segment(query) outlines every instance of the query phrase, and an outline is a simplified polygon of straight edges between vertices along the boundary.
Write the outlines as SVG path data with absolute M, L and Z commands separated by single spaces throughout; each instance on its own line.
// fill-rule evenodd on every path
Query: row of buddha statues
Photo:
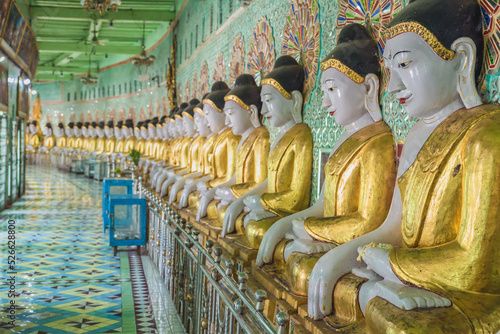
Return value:
M 332 149 L 325 167 L 325 179 L 319 199 L 310 207 L 313 154 L 313 136 L 302 118 L 305 71 L 292 56 L 280 56 L 258 87 L 252 76 L 244 74 L 238 77 L 232 90 L 223 82 L 216 82 L 204 97 L 181 104 L 166 117 L 137 125 L 133 134 L 129 123 L 123 124 L 124 148 L 122 152 L 108 142 L 113 135 L 111 126 L 104 127 L 108 140 L 103 140 L 103 125 L 92 126 L 99 137 L 96 144 L 87 148 L 88 154 L 124 156 L 132 146 L 143 153 L 138 166 L 145 184 L 163 200 L 217 233 L 219 242 L 239 250 L 239 254 L 255 254 L 255 265 L 285 286 L 290 295 L 307 297 L 307 313 L 312 320 L 329 319 L 329 325 L 340 331 L 380 333 L 497 333 L 500 325 L 500 106 L 482 103 L 477 86 L 483 64 L 484 43 L 480 7 L 476 0 L 413 0 L 395 16 L 385 31 L 385 47 L 381 56 L 370 31 L 360 24 L 347 24 L 339 34 L 338 42 L 321 64 L 322 107 L 344 130 Z M 397 163 L 394 135 L 382 118 L 380 106 L 381 61 L 390 72 L 388 92 L 396 97 L 410 116 L 419 119 L 408 133 L 400 158 Z M 83 152 L 84 146 L 70 145 L 69 137 L 66 144 L 56 149 Z M 277 132 L 271 141 L 265 120 Z M 145 149 L 144 141 L 148 142 L 157 149 Z M 75 129 L 66 136 L 81 134 Z

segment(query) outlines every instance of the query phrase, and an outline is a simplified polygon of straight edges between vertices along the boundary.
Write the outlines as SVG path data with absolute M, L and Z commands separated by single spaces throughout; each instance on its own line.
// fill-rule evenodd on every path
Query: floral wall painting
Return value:
M 258 23 L 256 28 L 254 29 L 250 43 L 250 50 L 247 56 L 247 69 L 249 74 L 253 75 L 256 80 L 257 84 L 259 84 L 262 77 L 272 70 L 275 60 L 275 56 L 274 39 L 272 35 L 272 28 L 266 18 L 262 17 Z
M 189 102 L 190 98 L 191 100 L 191 95 L 190 82 L 188 81 L 186 81 L 184 92 L 183 102 Z
M 9 14 L 7 18 L 6 25 L 3 34 L 3 38 L 8 44 L 15 54 L 21 41 L 25 28 L 26 23 L 16 3 L 13 1 Z
M 497 0 L 480 0 L 479 2 L 481 6 L 483 15 L 483 33 L 485 37 L 486 44 L 485 55 L 485 63 L 486 69 L 485 73 L 492 74 L 496 74 L 500 66 L 499 56 L 500 54 L 500 6 Z
M 214 69 L 213 82 L 222 81 L 226 82 L 226 73 L 224 57 L 222 53 L 222 51 L 218 56 L 215 65 Z
M 8 68 L 0 63 L 0 112 L 8 112 L 8 96 L 9 98 L 8 91 Z
M 208 72 L 208 63 L 204 62 L 201 69 L 199 80 L 199 92 L 200 100 L 204 94 L 209 93 L 210 90 Z
M 304 87 L 305 103 L 308 102 L 315 85 L 319 63 L 320 41 L 320 37 L 321 29 L 319 19 L 319 6 L 315 0 L 292 0 L 289 12 L 287 15 L 283 33 L 283 37 L 282 54 L 294 57 L 304 68 L 306 81 Z
M 193 77 L 191 85 L 192 85 L 191 87 L 193 98 L 201 99 L 201 96 L 196 96 L 199 95 L 198 88 L 198 80 L 196 71 L 193 75 Z
M 238 34 L 235 38 L 233 43 L 230 62 L 229 85 L 232 87 L 234 84 L 236 79 L 239 75 L 243 74 L 245 70 L 244 47 L 244 42 L 242 34 Z

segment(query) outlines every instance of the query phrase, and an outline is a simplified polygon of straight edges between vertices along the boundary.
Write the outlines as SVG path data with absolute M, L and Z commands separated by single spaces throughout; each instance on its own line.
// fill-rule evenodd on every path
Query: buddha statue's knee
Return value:
M 207 207 L 207 216 L 205 216 L 209 219 L 213 219 L 217 221 L 215 222 L 218 222 L 218 211 L 217 206 L 220 202 L 220 200 L 212 200 Z M 222 226 L 221 224 L 220 226 Z
M 285 279 L 291 292 L 297 295 L 303 296 L 307 296 L 310 275 L 315 265 L 323 254 L 324 253 L 312 254 L 307 254 L 295 252 L 286 258 L 285 271 Z M 283 250 L 286 243 L 281 242 L 279 243 L 275 252 L 275 258 L 279 256 L 283 257 Z M 276 254 L 280 249 L 282 244 L 281 254 Z
M 249 246 L 253 249 L 258 249 L 265 234 L 273 224 L 282 217 L 270 217 L 272 218 L 267 218 L 257 221 L 252 220 L 248 222 L 247 226 L 245 228 L 245 232 Z
M 189 193 L 188 202 L 188 206 L 197 210 L 199 205 L 200 199 L 199 194 L 200 196 L 200 192 L 199 191 L 195 191 L 190 194 Z

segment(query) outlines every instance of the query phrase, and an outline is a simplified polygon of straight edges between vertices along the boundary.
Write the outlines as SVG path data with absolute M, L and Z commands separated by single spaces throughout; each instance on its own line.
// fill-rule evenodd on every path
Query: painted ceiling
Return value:
M 175 0 L 122 0 L 118 12 L 101 15 L 84 11 L 79 0 L 31 0 L 29 3 L 31 19 L 40 53 L 40 59 L 35 80 L 68 80 L 74 77 L 88 73 L 89 69 L 91 73 L 97 73 L 103 60 L 110 57 L 123 56 L 132 57 L 139 54 L 142 50 L 143 36 L 143 27 L 147 40 L 148 36 L 161 31 L 165 32 L 176 14 Z

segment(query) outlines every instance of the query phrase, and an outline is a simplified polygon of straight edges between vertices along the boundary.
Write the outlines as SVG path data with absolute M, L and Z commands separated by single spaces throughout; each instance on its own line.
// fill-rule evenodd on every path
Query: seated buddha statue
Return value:
M 140 121 L 134 129 L 135 136 L 137 137 L 137 140 L 134 147 L 135 150 L 139 151 L 140 154 L 143 155 L 145 151 L 145 146 L 147 134 L 147 128 L 144 121 Z
M 96 132 L 97 123 L 95 122 L 91 122 L 88 127 L 88 131 L 89 135 L 87 146 L 87 156 L 91 155 L 96 149 L 97 143 L 97 137 L 98 139 Z
M 104 132 L 105 125 L 103 120 L 96 125 L 95 130 L 97 137 L 96 146 L 95 150 L 91 154 L 92 157 L 96 157 L 101 155 L 105 152 L 106 146 L 106 136 Z
M 30 123 L 28 128 L 29 132 L 29 139 L 26 145 L 28 152 L 32 153 L 36 152 L 39 148 L 41 143 L 41 139 L 40 141 L 41 136 L 38 132 L 37 125 L 37 121 L 35 120 Z
M 307 208 L 309 204 L 311 187 L 312 157 L 313 144 L 311 131 L 307 125 L 302 122 L 302 111 L 304 79 L 304 69 L 291 56 L 283 56 L 278 58 L 272 71 L 266 75 L 262 82 L 261 98 L 262 102 L 262 114 L 272 126 L 277 128 L 278 133 L 271 145 L 267 165 L 267 179 L 256 187 L 231 203 L 226 210 L 224 218 L 223 228 L 226 232 L 233 231 L 231 227 L 235 227 L 237 231 L 238 242 L 248 249 L 257 249 L 266 231 L 279 219 Z M 245 234 L 245 238 L 238 238 L 241 233 Z
M 476 0 L 415 0 L 397 14 L 385 32 L 386 44 L 383 54 L 385 65 L 391 72 L 388 89 L 405 108 L 409 115 L 420 119 L 408 133 L 398 166 L 397 183 L 388 216 L 378 229 L 330 250 L 316 264 L 310 277 L 308 295 L 308 313 L 317 319 L 334 312 L 334 322 L 365 327 L 364 332 L 419 333 L 497 333 L 500 329 L 500 203 L 498 182 L 500 175 L 500 107 L 496 105 L 483 105 L 476 88 L 482 66 L 484 43 L 482 29 L 481 8 Z M 350 310 L 351 316 L 345 317 L 344 310 Z
M 172 143 L 173 139 L 176 137 L 175 133 L 175 121 L 171 123 L 171 116 L 179 109 L 176 107 L 171 110 L 168 116 L 163 116 L 162 119 L 163 124 L 162 126 L 163 140 L 161 145 L 160 150 L 159 158 L 154 161 L 150 171 L 151 177 L 151 184 L 153 188 L 156 183 L 156 180 L 162 170 L 162 166 L 163 167 L 168 164 L 169 160 L 170 150 Z
M 80 159 L 80 153 L 83 147 L 83 142 L 84 138 L 82 130 L 83 126 L 83 122 L 77 122 L 73 130 L 74 131 L 75 139 L 74 143 L 73 150 L 78 159 L 79 157 Z
M 229 91 L 228 87 L 223 81 L 215 82 L 210 93 L 203 101 L 203 111 L 207 120 L 211 130 L 218 133 L 217 138 L 214 138 L 212 150 L 209 160 L 211 170 L 210 175 L 206 175 L 199 178 L 187 181 L 181 196 L 181 204 L 188 204 L 188 198 L 191 211 L 196 215 L 201 194 L 230 180 L 234 174 L 235 168 L 235 156 L 237 147 L 241 138 L 240 136 L 234 134 L 230 128 L 225 124 L 225 115 L 223 111 L 225 101 L 224 97 Z
M 201 102 L 193 109 L 194 113 L 193 115 L 196 131 L 198 135 L 195 139 L 197 141 L 192 144 L 192 148 L 190 151 L 190 157 L 189 170 L 185 173 L 175 175 L 175 181 L 169 193 L 169 203 L 171 204 L 177 201 L 178 196 L 188 180 L 190 181 L 210 172 L 209 155 L 211 151 L 215 137 L 213 132 L 209 129 L 207 120 L 203 111 L 203 102 Z M 202 98 L 204 99 L 208 94 L 208 93 Z
M 52 126 L 50 123 L 46 123 L 46 124 L 43 130 L 44 138 L 43 144 L 41 148 L 40 146 L 39 152 L 44 153 L 48 153 L 55 147 L 56 143 L 56 139 L 52 132 Z
M 145 159 L 144 170 L 145 175 L 149 172 L 149 168 L 151 164 L 157 157 L 158 156 L 162 141 L 162 125 L 158 117 L 154 117 L 151 123 L 154 124 L 155 128 L 153 140 L 151 147 L 149 156 Z
M 152 176 L 150 181 L 152 188 L 156 190 L 157 193 L 160 193 L 163 184 L 168 177 L 168 173 L 169 171 L 180 167 L 182 163 L 187 167 L 188 159 L 188 155 L 189 143 L 193 137 L 187 136 L 183 124 L 182 112 L 190 105 L 187 103 L 182 103 L 170 116 L 171 126 L 173 126 L 175 139 L 171 141 L 170 146 L 169 159 L 162 168 L 158 169 L 156 173 Z M 181 152 L 185 153 L 183 156 Z
M 326 251 L 374 230 L 382 224 L 388 212 L 393 193 L 396 175 L 395 141 L 387 124 L 383 122 L 378 100 L 381 71 L 377 45 L 366 28 L 358 24 L 351 24 L 344 27 L 340 33 L 336 46 L 321 64 L 322 73 L 321 82 L 323 93 L 323 108 L 327 109 L 338 125 L 344 127 L 344 131 L 333 147 L 325 167 L 325 180 L 323 189 L 316 203 L 307 209 L 278 220 L 266 233 L 260 246 L 256 262 L 260 266 L 273 262 L 272 271 L 277 273 L 295 295 L 307 296 L 308 283 L 309 277 L 315 263 Z
M 235 172 L 230 180 L 205 192 L 201 198 L 197 215 L 198 220 L 205 216 L 209 219 L 216 220 L 208 222 L 213 226 L 222 227 L 222 220 L 217 219 L 219 215 L 223 218 L 224 211 L 228 204 L 254 188 L 265 180 L 267 176 L 267 160 L 269 153 L 269 132 L 261 123 L 261 112 L 260 88 L 256 84 L 252 76 L 244 73 L 236 79 L 234 88 L 224 97 L 225 102 L 224 109 L 226 116 L 226 123 L 235 135 L 241 136 L 235 157 Z
M 195 169 L 199 163 L 200 159 L 199 151 L 205 139 L 204 137 L 200 137 L 196 127 L 196 123 L 194 121 L 194 109 L 201 101 L 194 99 L 190 101 L 190 102 L 188 107 L 182 111 L 182 122 L 184 133 L 186 134 L 185 138 L 180 147 L 180 152 L 181 162 L 177 168 L 169 169 L 166 173 L 167 177 L 162 185 L 160 194 L 163 197 L 169 193 L 169 189 L 176 180 L 186 174 Z
M 64 127 L 63 123 L 59 123 L 57 127 L 54 129 L 54 133 L 56 137 L 56 147 L 53 148 L 52 152 L 56 153 L 60 153 L 66 148 L 68 136 L 65 134 Z
M 123 151 L 118 154 L 117 158 L 121 160 L 122 168 L 125 167 L 125 162 L 131 162 L 129 155 L 130 153 L 135 147 L 137 140 L 136 136 L 134 134 L 134 127 L 132 119 L 127 119 L 122 126 L 122 133 L 124 137 L 125 141 Z
M 122 131 L 123 121 L 119 121 L 115 124 L 114 129 L 114 135 L 116 139 L 116 143 L 114 152 L 111 155 L 111 159 L 114 160 L 118 159 L 118 156 L 123 152 L 125 144 L 125 139 Z
M 104 128 L 105 136 L 106 134 L 106 139 L 104 155 L 107 157 L 109 157 L 114 153 L 117 139 L 114 135 L 114 123 L 111 119 L 106 125 Z
M 90 137 L 89 130 L 90 122 L 84 122 L 82 128 L 82 134 L 83 138 L 82 145 L 80 150 L 80 154 L 83 156 L 87 154 L 86 153 L 88 148 L 88 142 Z
M 149 167 L 151 177 L 153 177 L 159 167 L 164 165 L 165 161 L 162 157 L 165 157 L 165 152 L 168 148 L 169 142 L 170 140 L 168 126 L 170 122 L 167 123 L 167 116 L 165 115 L 160 118 L 159 124 L 161 125 L 159 133 L 159 137 L 161 138 L 161 142 L 159 148 L 156 153 L 155 158 L 151 163 Z
M 158 118 L 156 117 L 150 120 L 146 120 L 145 125 L 147 129 L 147 137 L 145 142 L 145 146 L 144 153 L 141 157 L 139 165 L 140 169 L 143 171 L 146 163 L 148 162 L 150 157 L 153 155 L 154 149 L 155 140 L 157 139 L 157 135 L 156 126 L 158 122 Z

